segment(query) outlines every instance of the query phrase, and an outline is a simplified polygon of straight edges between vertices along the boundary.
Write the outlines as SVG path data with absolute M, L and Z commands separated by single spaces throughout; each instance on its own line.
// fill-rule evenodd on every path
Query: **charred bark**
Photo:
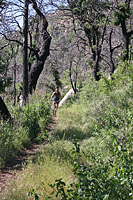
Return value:
M 28 62 L 27 64 L 28 56 L 28 7 L 29 1 L 27 0 L 25 0 L 24 10 L 24 14 L 23 27 L 24 27 L 23 30 L 23 95 L 24 103 L 28 102 L 27 101 L 28 95 Z
M 51 38 L 48 32 L 46 31 L 44 31 L 43 34 L 43 40 L 41 46 L 40 52 L 39 53 L 39 57 L 37 58 L 36 59 L 33 64 L 31 68 L 31 71 L 29 73 L 29 93 L 32 94 L 32 91 L 36 89 L 36 85 L 39 77 L 44 67 L 45 60 L 46 60 L 49 54 L 49 50 L 51 39 Z
M 40 19 L 40 24 L 41 26 L 40 31 L 40 40 L 41 46 L 36 49 L 35 47 L 28 46 L 26 42 L 28 38 L 24 38 L 24 42 L 23 43 L 15 39 L 12 39 L 8 38 L 4 33 L 3 36 L 4 36 L 6 40 L 14 42 L 16 42 L 21 45 L 23 45 L 23 54 L 24 57 L 23 62 L 23 67 L 24 65 L 23 72 L 24 76 L 23 77 L 23 92 L 25 97 L 24 98 L 28 96 L 27 94 L 28 93 L 32 94 L 32 91 L 35 90 L 38 79 L 44 67 L 45 60 L 46 60 L 49 55 L 49 51 L 50 47 L 51 37 L 49 33 L 47 31 L 48 23 L 45 16 L 43 14 L 40 10 L 37 5 L 36 0 L 26 0 L 26 5 L 25 11 L 27 16 L 28 9 L 27 7 L 29 3 L 32 4 L 33 7 Z M 24 55 L 27 55 L 28 48 L 31 52 L 32 51 L 36 58 L 35 59 L 34 63 L 29 67 L 30 69 L 29 74 L 28 71 L 28 65 L 26 56 L 25 57 Z M 25 21 L 26 25 L 24 28 L 23 32 L 24 36 L 26 33 L 24 32 L 28 30 L 27 24 L 27 21 Z M 25 53 L 24 53 L 24 49 L 25 49 Z M 28 92 L 27 92 L 27 88 L 28 88 Z M 28 85 L 28 87 L 26 86 Z M 27 83 L 28 81 L 28 84 Z
M 122 32 L 124 40 L 124 46 L 123 44 L 124 49 L 123 56 L 123 60 L 124 62 L 129 60 L 129 49 L 130 39 L 133 33 L 133 30 L 128 32 L 127 33 L 126 23 L 127 22 L 123 21 L 121 23 Z M 123 74 L 126 69 L 126 66 L 124 64 L 123 70 Z
M 97 82 L 98 81 L 100 80 L 99 64 L 99 61 L 100 55 L 97 55 L 95 61 L 93 61 L 93 76 Z
M 112 42 L 111 41 L 113 30 L 111 30 L 109 39 L 110 53 L 110 59 L 111 67 L 110 74 L 112 77 L 112 73 L 113 74 L 115 69 L 115 65 L 113 61 L 113 51 L 114 51 L 112 47 Z
M 121 23 L 122 32 L 124 40 L 124 52 L 125 50 L 123 57 L 123 61 L 129 60 L 129 51 L 130 37 L 132 36 L 133 32 L 133 30 L 128 32 L 127 33 L 126 23 L 127 22 L 123 21 Z
M 70 60 L 69 74 L 70 82 L 73 90 L 76 95 L 77 91 L 76 84 L 77 86 L 76 81 L 77 81 L 76 79 L 74 83 L 73 84 L 72 75 L 72 60 Z M 77 74 L 75 75 L 77 76 Z M 76 78 L 77 78 L 78 77 L 76 77 Z
M 5 120 L 9 120 L 11 122 L 12 117 L 11 116 L 11 115 L 8 110 L 6 105 L 1 97 L 0 98 L 0 121 L 1 119 Z
M 120 21 L 121 28 L 123 36 L 124 43 L 123 46 L 124 51 L 123 52 L 123 60 L 124 62 L 129 60 L 129 50 L 130 40 L 133 33 L 133 30 L 129 31 L 128 32 L 127 19 L 129 19 L 130 12 L 131 6 L 131 0 L 126 0 L 125 3 L 125 4 L 120 10 L 122 14 L 120 15 L 124 16 Z M 123 71 L 124 72 L 126 68 L 126 67 L 124 64 Z M 127 9 L 124 8 L 127 6 Z M 128 12 L 128 16 L 127 14 Z
M 112 38 L 113 30 L 111 30 L 109 38 L 109 42 L 110 54 L 110 61 L 111 67 L 110 72 L 111 78 L 113 74 L 116 68 L 116 67 L 113 60 L 113 56 L 114 50 L 120 47 L 122 45 L 120 44 L 114 47 L 112 47 Z
M 102 41 L 104 37 L 104 34 L 101 39 L 101 44 L 100 41 L 99 35 L 98 28 L 92 27 L 92 31 L 90 33 L 90 30 L 88 28 L 84 27 L 84 30 L 86 35 L 88 39 L 92 54 L 93 70 L 93 76 L 96 81 L 99 81 L 100 79 L 99 67 L 99 63 L 101 51 L 101 49 L 103 41 Z
M 51 39 L 51 37 L 47 31 L 48 23 L 45 16 L 43 14 L 37 6 L 36 1 L 34 0 L 29 1 L 32 3 L 33 7 L 38 15 L 39 15 L 40 19 L 40 23 L 41 27 L 40 36 L 41 47 L 39 48 L 40 50 L 38 54 L 36 54 L 36 58 L 33 64 L 29 73 L 28 80 L 28 85 L 29 93 L 32 94 L 33 90 L 37 89 L 36 88 L 36 85 L 39 77 L 44 67 L 45 60 L 46 60 L 49 55 L 49 51 Z

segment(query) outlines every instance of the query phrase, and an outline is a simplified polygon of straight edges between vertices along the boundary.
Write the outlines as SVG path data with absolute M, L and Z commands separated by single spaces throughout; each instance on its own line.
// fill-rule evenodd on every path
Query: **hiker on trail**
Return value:
M 61 98 L 61 93 L 59 92 L 59 88 L 56 88 L 52 95 L 51 94 L 51 98 L 53 101 L 53 108 L 57 108 L 59 107 L 59 102 Z M 56 109 L 54 109 L 53 112 L 53 113 L 56 117 Z

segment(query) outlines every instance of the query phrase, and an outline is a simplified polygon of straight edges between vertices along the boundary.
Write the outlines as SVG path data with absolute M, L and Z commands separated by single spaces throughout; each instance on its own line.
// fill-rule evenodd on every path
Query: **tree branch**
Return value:
M 42 18 L 45 25 L 45 30 L 47 30 L 48 24 L 48 23 L 45 16 L 44 15 L 40 10 L 37 5 L 36 1 L 34 0 L 30 0 L 30 2 L 31 2 L 33 7 L 36 12 L 40 17 L 41 18 Z
M 8 46 L 9 44 L 8 42 L 7 44 L 1 47 L 0 50 L 1 50 Z
M 5 34 L 1 33 L 0 34 L 2 35 L 6 38 L 5 39 L 11 42 L 15 42 L 22 46 L 24 44 L 18 40 L 14 39 L 12 39 L 8 38 Z M 34 52 L 34 53 L 37 58 L 38 60 L 39 58 L 39 56 L 38 51 L 40 51 L 32 47 L 30 47 L 28 45 L 28 49 Z M 9 43 L 6 45 L 7 47 Z M 1 50 L 1 49 L 0 48 L 0 50 Z M 4 47 L 5 47 L 5 46 L 4 46 Z

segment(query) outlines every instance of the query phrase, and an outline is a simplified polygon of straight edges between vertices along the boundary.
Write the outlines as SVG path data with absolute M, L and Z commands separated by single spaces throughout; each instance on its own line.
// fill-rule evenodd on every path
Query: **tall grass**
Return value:
M 121 199 L 128 200 L 132 199 L 131 178 L 132 174 L 131 159 L 131 149 L 132 123 L 133 109 L 132 105 L 133 97 L 132 72 L 132 67 L 130 67 L 124 76 L 120 71 L 114 80 L 109 80 L 104 77 L 98 82 L 92 81 L 90 80 L 80 91 L 77 97 L 73 97 L 61 108 L 57 111 L 58 119 L 57 125 L 52 135 L 47 134 L 49 143 L 38 156 L 36 160 L 32 161 L 24 170 L 22 176 L 19 177 L 11 188 L 10 194 L 5 199 L 28 199 L 28 191 L 31 199 L 39 198 L 40 199 L 61 199 L 82 200 L 86 199 L 111 200 L 116 200 Z M 50 184 L 56 183 L 50 187 Z M 55 183 L 55 179 L 59 179 Z
M 0 124 L 0 168 L 4 167 L 7 161 L 13 156 L 21 149 L 25 147 L 31 143 L 31 141 L 37 139 L 38 135 L 40 137 L 45 133 L 48 123 L 50 119 L 50 107 L 49 107 L 45 104 L 43 99 L 38 102 L 35 102 L 27 105 L 21 108 L 22 107 L 13 107 L 12 110 L 12 115 L 14 119 L 13 124 L 14 125 L 11 125 L 7 122 L 1 121 Z
M 20 199 L 27 200 L 31 198 L 28 197 L 28 193 L 34 190 L 39 197 L 39 199 L 45 200 L 47 196 L 48 197 L 52 192 L 52 188 L 48 185 L 54 184 L 55 180 L 61 178 L 62 178 L 64 182 L 68 185 L 70 184 L 73 178 L 72 169 L 70 162 L 71 158 L 70 151 L 73 145 L 69 142 L 59 141 L 51 144 L 47 144 L 37 156 L 35 160 L 29 160 L 28 165 L 23 167 L 23 171 L 22 173 L 10 187 L 10 181 L 9 179 L 9 184 L 10 188 L 9 195 L 5 197 L 2 198 L 6 200 L 12 200 L 10 199 L 16 200 Z M 52 198 L 52 199 L 56 199 L 54 194 Z M 34 199 L 34 194 L 33 196 L 31 199 Z

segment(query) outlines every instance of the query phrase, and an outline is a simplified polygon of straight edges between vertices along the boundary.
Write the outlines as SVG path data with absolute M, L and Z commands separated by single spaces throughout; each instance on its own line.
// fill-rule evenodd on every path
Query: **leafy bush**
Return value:
M 42 101 L 36 103 L 28 104 L 24 107 L 20 108 L 14 107 L 12 111 L 13 111 L 14 123 L 15 124 L 11 125 L 7 122 L 0 121 L 0 168 L 4 167 L 5 163 L 14 155 L 21 149 L 25 146 L 29 145 L 31 142 L 31 140 L 38 138 L 38 134 L 40 138 L 43 132 L 44 133 L 46 129 L 48 123 L 50 119 L 50 108 L 44 104 L 43 100 L 40 100 Z
M 91 164 L 86 164 L 81 161 L 81 159 L 83 152 L 80 152 L 80 148 L 78 144 L 75 142 L 75 150 L 74 148 L 72 152 L 73 158 L 72 162 L 73 168 L 73 172 L 75 177 L 75 181 L 74 182 L 70 184 L 69 188 L 65 188 L 66 186 L 65 182 L 61 179 L 55 180 L 55 184 L 51 185 L 52 189 L 56 187 L 57 190 L 56 195 L 57 199 L 66 200 L 64 199 L 71 200 L 83 200 L 94 199 L 103 200 L 107 199 L 111 200 L 111 199 L 115 200 L 120 199 L 130 200 L 132 197 L 132 185 L 131 180 L 132 180 L 131 159 L 131 153 L 128 152 L 129 148 L 125 151 L 125 147 L 121 152 L 121 150 L 118 146 L 114 147 L 118 150 L 114 152 L 114 156 L 112 160 L 105 162 L 99 157 L 98 159 L 94 159 L 93 161 L 93 165 Z M 85 158 L 88 160 L 91 156 Z M 115 162 L 112 161 L 115 159 Z M 51 198 L 51 196 L 48 197 Z
M 41 152 L 38 160 L 38 165 L 33 163 L 25 170 L 26 177 L 31 174 L 35 165 L 34 183 L 28 180 L 29 197 L 33 198 L 40 199 L 81 200 L 96 200 L 115 200 L 119 199 L 128 200 L 132 199 L 132 164 L 131 166 L 132 152 L 131 146 L 132 138 L 132 125 L 133 112 L 132 101 L 133 95 L 131 67 L 129 65 L 124 75 L 120 72 L 123 66 L 121 66 L 113 80 L 109 80 L 104 77 L 98 82 L 89 81 L 80 91 L 77 98 L 74 97 L 73 103 L 62 107 L 57 113 L 59 118 L 56 129 L 50 138 L 48 134 L 48 141 L 52 144 L 45 146 L 43 156 Z M 57 159 L 62 166 L 57 166 L 57 171 L 62 172 L 63 170 L 62 165 L 67 166 L 73 169 L 73 174 L 69 177 L 69 181 L 65 181 L 66 173 L 62 176 L 56 176 L 53 184 L 53 178 L 49 186 L 41 184 L 36 177 L 45 170 L 48 165 L 48 169 L 55 165 Z M 36 108 L 34 108 L 31 115 L 36 114 L 33 121 L 43 129 L 43 118 L 38 117 L 36 112 Z M 21 119 L 25 119 L 26 124 L 23 128 L 33 127 L 28 121 L 28 115 Z M 52 169 L 53 171 L 46 174 L 45 181 L 52 173 L 52 179 L 55 174 L 55 169 Z M 65 144 L 69 145 L 69 150 L 66 151 Z M 74 147 L 71 153 L 72 145 L 73 140 Z M 24 185 L 27 183 L 23 179 L 23 184 Z
M 91 141 L 86 145 L 86 149 L 83 147 L 84 139 L 81 143 L 82 137 L 78 138 L 81 145 L 82 152 L 79 146 L 76 142 L 75 145 L 75 150 L 72 151 L 73 156 L 72 163 L 75 180 L 70 184 L 69 189 L 66 185 L 65 182 L 61 179 L 56 180 L 52 187 L 57 189 L 53 190 L 56 194 L 57 199 L 78 200 L 91 199 L 106 200 L 104 199 L 113 200 L 119 199 L 128 200 L 132 199 L 132 171 L 131 160 L 132 151 L 131 147 L 132 135 L 132 125 L 133 112 L 132 101 L 133 95 L 131 66 L 128 66 L 128 69 L 123 76 L 121 72 L 122 67 L 116 76 L 114 80 L 109 80 L 103 77 L 99 82 L 93 82 L 93 84 L 88 83 L 85 87 L 83 87 L 80 93 L 80 101 L 75 103 L 69 108 L 66 109 L 65 116 L 71 116 L 71 121 L 74 117 L 74 123 L 71 129 L 70 140 L 73 130 L 76 136 L 76 128 L 82 127 L 81 134 L 87 129 L 89 134 L 92 133 L 91 138 L 87 140 Z M 101 137 L 103 142 L 109 149 L 110 156 L 107 155 L 100 146 L 99 142 Z M 65 124 L 65 129 L 70 130 L 70 120 L 66 119 L 64 123 L 62 119 L 58 124 L 57 128 L 60 129 L 61 123 Z M 95 142 L 91 140 L 92 136 L 95 138 Z M 58 116 L 62 116 L 60 112 Z M 88 146 L 88 154 L 86 151 Z

